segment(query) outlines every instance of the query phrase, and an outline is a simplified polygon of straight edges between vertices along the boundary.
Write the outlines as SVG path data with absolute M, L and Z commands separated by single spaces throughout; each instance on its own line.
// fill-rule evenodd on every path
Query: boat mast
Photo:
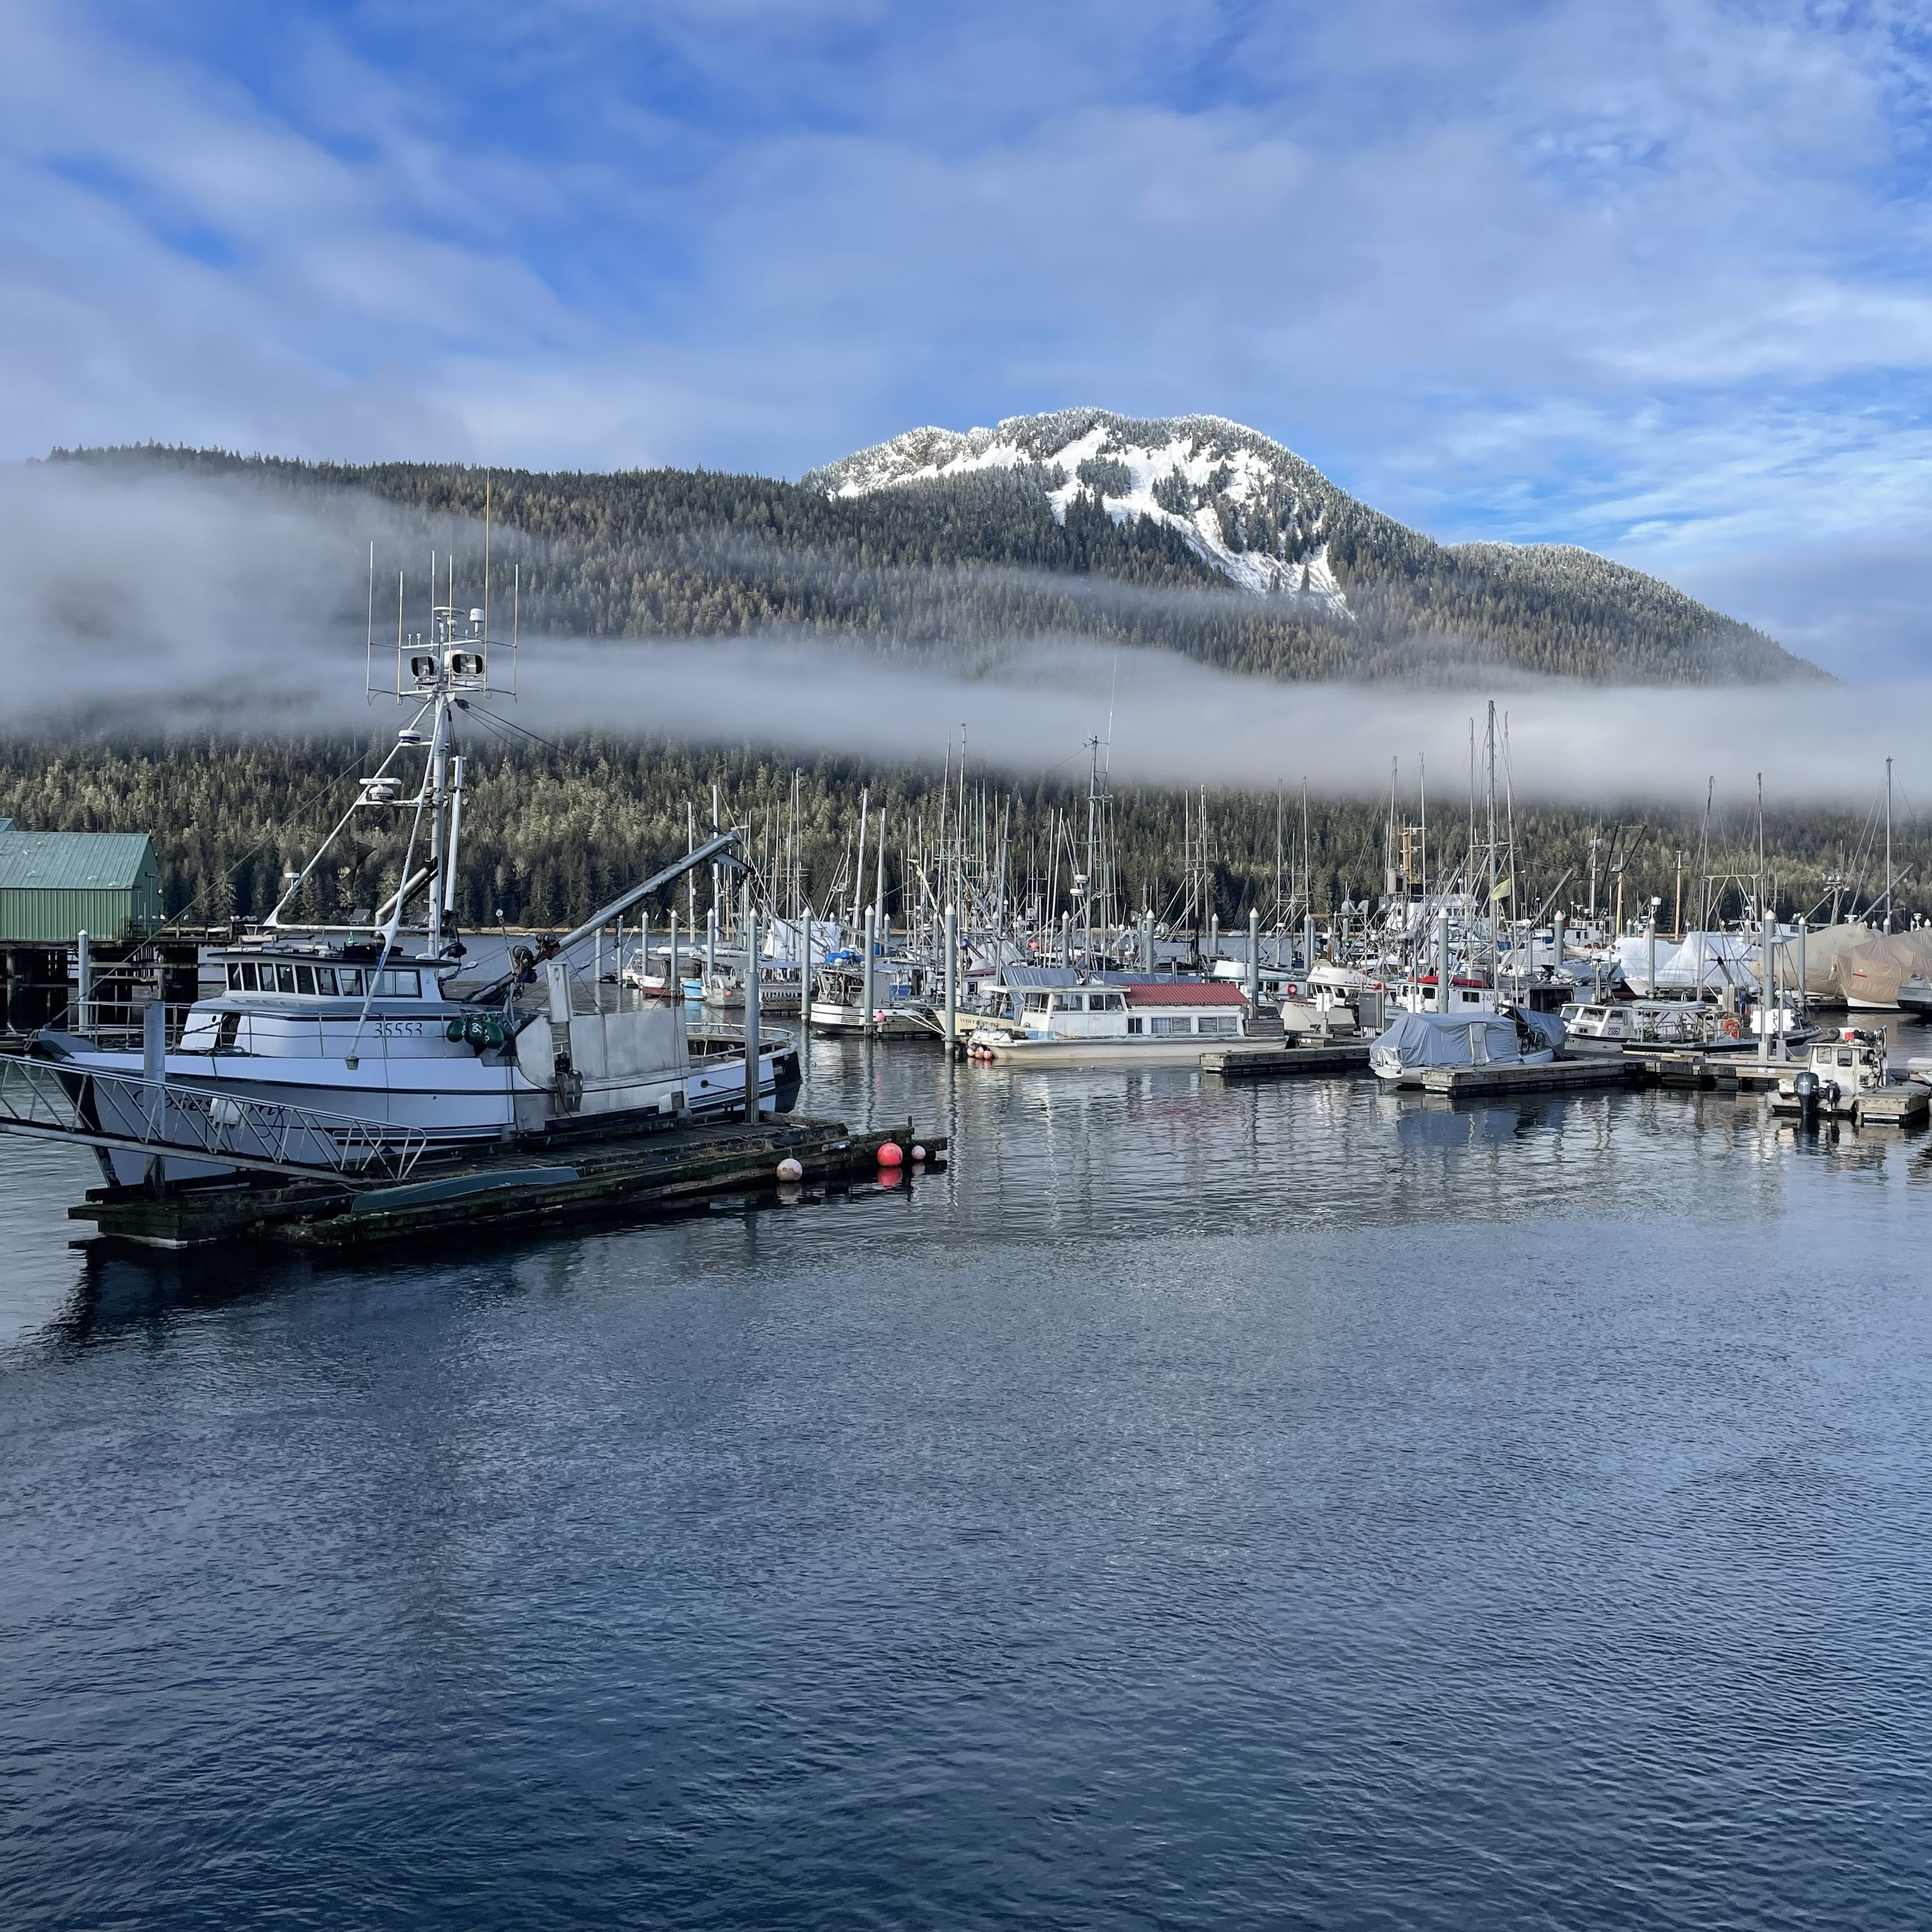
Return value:
M 1885 796 L 1886 878 L 1886 914 L 1883 930 L 1888 934 L 1892 928 L 1894 879 L 1892 836 L 1892 788 L 1893 759 L 1888 756 L 1886 760 L 1886 790 Z
M 1487 786 L 1487 814 L 1488 930 L 1490 984 L 1496 985 L 1499 961 L 1497 943 L 1497 909 L 1498 864 L 1496 776 L 1496 708 L 1492 700 L 1487 704 L 1485 741 Z

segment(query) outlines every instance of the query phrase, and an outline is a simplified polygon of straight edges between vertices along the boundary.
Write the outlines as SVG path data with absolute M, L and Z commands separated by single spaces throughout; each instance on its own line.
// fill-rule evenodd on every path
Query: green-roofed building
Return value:
M 73 944 L 82 929 L 93 939 L 112 945 L 157 931 L 164 919 L 156 856 L 149 836 L 144 833 L 34 832 L 17 830 L 10 819 L 0 819 L 0 945 L 61 946 Z

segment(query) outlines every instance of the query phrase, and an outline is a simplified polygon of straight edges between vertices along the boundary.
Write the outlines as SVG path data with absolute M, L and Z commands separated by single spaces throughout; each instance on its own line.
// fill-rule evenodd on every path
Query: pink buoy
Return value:
M 902 1164 L 904 1159 L 903 1150 L 895 1142 L 887 1142 L 880 1147 L 877 1157 L 879 1164 L 883 1167 L 897 1168 Z
M 916 1162 L 923 1162 L 927 1157 L 927 1150 L 923 1145 L 915 1144 L 911 1150 L 912 1159 Z

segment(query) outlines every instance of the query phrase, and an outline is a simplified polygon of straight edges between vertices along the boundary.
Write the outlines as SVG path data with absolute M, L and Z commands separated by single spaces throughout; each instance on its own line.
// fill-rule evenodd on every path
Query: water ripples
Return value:
M 1932 1918 L 1932 1659 L 1922 1634 L 1932 1569 L 1922 1157 L 1910 1141 L 1783 1136 L 1754 1106 L 1691 1095 L 1558 1096 L 1452 1112 L 1349 1083 L 1225 1090 L 1178 1072 L 1027 1076 L 834 1044 L 815 1054 L 809 1104 L 861 1123 L 914 1116 L 953 1136 L 953 1165 L 890 1192 L 350 1263 L 70 1253 L 61 1210 L 86 1179 L 63 1155 L 4 1148 L 7 1353 L 0 1358 L 0 1912 L 21 1927 L 790 1925 L 1882 1927 Z

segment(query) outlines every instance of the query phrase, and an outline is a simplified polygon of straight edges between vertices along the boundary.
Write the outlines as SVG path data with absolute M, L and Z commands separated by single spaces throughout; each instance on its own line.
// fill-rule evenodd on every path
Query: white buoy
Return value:
M 802 1180 L 803 1175 L 802 1165 L 796 1158 L 788 1156 L 778 1162 L 776 1171 L 777 1178 L 781 1182 L 795 1183 Z

